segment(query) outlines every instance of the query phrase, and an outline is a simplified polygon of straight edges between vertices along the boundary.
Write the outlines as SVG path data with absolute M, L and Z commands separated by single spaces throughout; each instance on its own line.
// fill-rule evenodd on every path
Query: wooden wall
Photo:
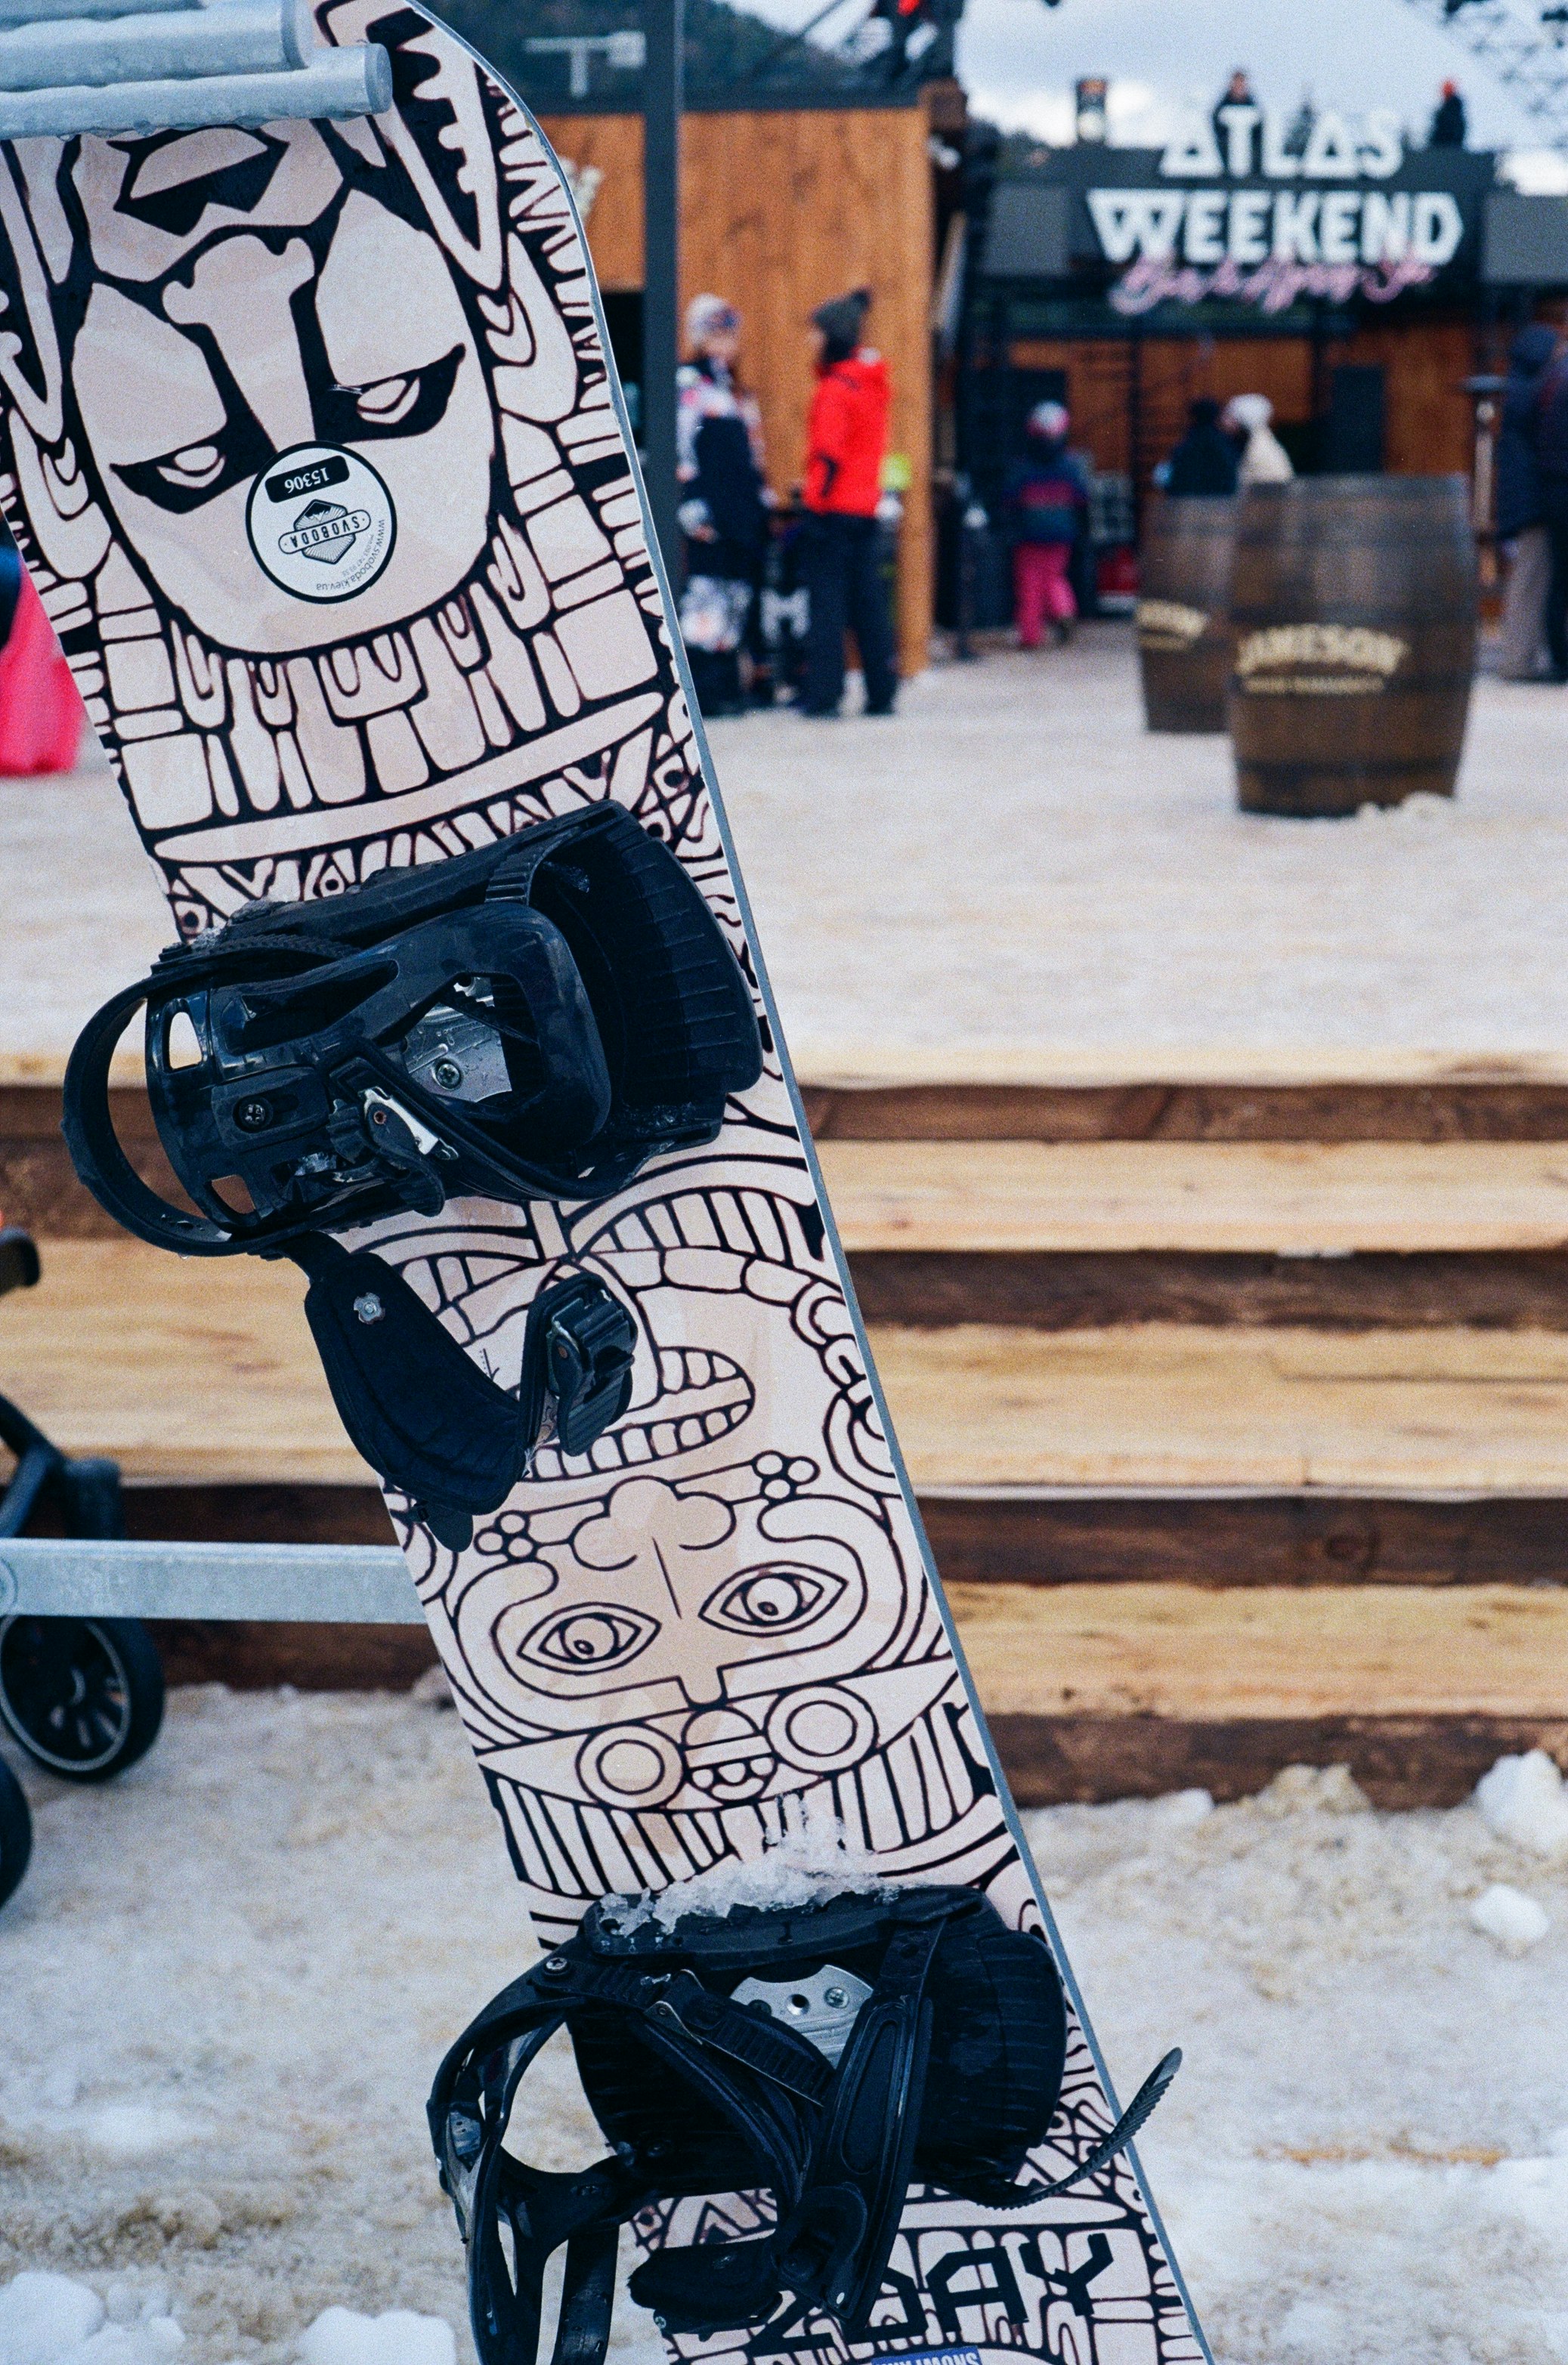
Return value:
M 1406 324 L 1383 320 L 1324 347 L 1322 385 L 1325 398 L 1334 364 L 1382 364 L 1387 372 L 1387 466 L 1398 474 L 1469 473 L 1473 456 L 1471 404 L 1458 386 L 1473 366 L 1473 330 L 1464 319 Z M 1222 401 L 1244 391 L 1262 392 L 1272 401 L 1278 421 L 1303 424 L 1313 415 L 1313 359 L 1310 341 L 1300 337 L 1149 337 L 1143 339 L 1137 360 L 1141 424 L 1139 463 L 1145 476 L 1182 433 L 1189 400 L 1208 394 Z M 1098 467 L 1129 470 L 1134 347 L 1130 340 L 1016 340 L 1011 349 L 1015 366 L 1066 370 L 1076 442 L 1092 451 Z
M 781 497 L 799 480 L 812 381 L 805 323 L 814 305 L 857 286 L 869 286 L 876 298 L 866 336 L 889 360 L 894 399 L 890 449 L 907 457 L 912 474 L 902 546 L 898 627 L 902 671 L 918 672 L 927 661 L 932 601 L 931 409 L 932 180 L 924 111 L 903 108 L 689 114 L 683 124 L 682 301 L 707 290 L 729 297 L 745 316 L 742 371 L 762 404 L 769 479 Z M 603 174 L 588 219 L 588 238 L 600 284 L 609 290 L 633 290 L 643 285 L 642 124 L 638 116 L 545 117 L 543 129 L 564 159 Z

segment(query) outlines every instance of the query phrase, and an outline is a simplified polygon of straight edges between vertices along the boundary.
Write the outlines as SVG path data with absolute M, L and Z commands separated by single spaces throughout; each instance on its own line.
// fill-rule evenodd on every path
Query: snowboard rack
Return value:
M 1067 2044 L 1066 1999 L 1045 1938 L 1008 1929 L 986 1897 L 969 1889 L 885 1885 L 806 1905 L 689 1913 L 670 1923 L 618 1898 L 589 1909 L 576 1936 L 492 2000 L 450 2050 L 434 2080 L 428 2114 L 438 2166 L 467 2249 L 470 2313 L 480 2365 L 534 2365 L 545 2267 L 555 2248 L 566 2248 L 554 2365 L 602 2358 L 610 2325 L 619 2225 L 671 2198 L 769 2188 L 778 2208 L 771 2233 L 652 2249 L 629 2286 L 669 2337 L 762 2326 L 783 2297 L 834 2319 L 847 2342 L 865 2340 L 912 2180 L 1003 2211 L 1038 2202 L 1082 2182 L 1129 2144 L 1180 2068 L 1180 2052 L 1166 2056 L 1114 2128 L 1068 2173 L 1049 2184 L 1015 2182 L 1028 2150 L 1046 2140 L 1060 2104 Z M 568 2028 L 585 2092 L 614 2156 L 576 2175 L 533 2169 L 503 2147 L 526 2071 L 561 2027 Z
M 308 0 L 0 0 L 0 140 L 138 134 L 303 119 L 338 119 L 386 112 L 394 101 L 388 52 L 374 42 L 333 47 L 318 42 Z
M 113 1216 L 139 1238 L 184 1254 L 290 1256 L 311 1276 L 306 1308 L 344 1426 L 362 1453 L 454 1549 L 467 1542 L 473 1514 L 498 1508 L 546 1440 L 581 1454 L 629 1402 L 636 1331 L 633 1315 L 601 1282 L 578 1274 L 541 1291 L 530 1314 L 516 1395 L 491 1380 L 390 1263 L 328 1236 L 405 1213 L 436 1216 L 450 1195 L 514 1203 L 595 1201 L 620 1190 L 651 1157 L 712 1140 L 730 1096 L 757 1081 L 761 1045 L 749 988 L 708 905 L 672 852 L 610 801 L 449 861 L 386 874 L 331 899 L 245 905 L 219 930 L 164 952 L 152 973 L 106 1002 L 81 1032 L 66 1072 L 62 1124 L 77 1174 Z M 160 1139 L 190 1205 L 164 1198 L 134 1168 L 113 1129 L 108 1081 L 116 1047 L 144 1005 L 148 1092 Z

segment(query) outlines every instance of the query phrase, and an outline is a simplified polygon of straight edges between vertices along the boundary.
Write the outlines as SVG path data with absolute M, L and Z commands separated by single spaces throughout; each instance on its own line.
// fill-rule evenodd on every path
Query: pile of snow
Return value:
M 164 2365 L 185 2344 L 185 2335 L 167 2307 L 166 2288 L 160 2281 L 142 2288 L 122 2281 L 111 2284 L 106 2300 L 82 2281 L 53 2272 L 24 2270 L 0 2290 L 0 2365 Z M 456 2345 L 451 2326 L 443 2319 L 398 2308 L 373 2317 L 337 2304 L 322 2312 L 295 2344 L 298 2365 L 455 2365 Z
M 1490 1829 L 1512 1844 L 1557 1863 L 1568 1859 L 1568 1799 L 1561 1772 L 1548 1753 L 1537 1748 L 1524 1755 L 1503 1755 L 1477 1785 L 1474 1803 Z
M 184 2344 L 185 2334 L 167 2308 L 166 2291 L 161 2283 L 141 2291 L 122 2282 L 112 2286 L 106 2301 L 84 2283 L 58 2273 L 34 2270 L 18 2273 L 0 2292 L 0 2365 L 164 2365 Z
M 818 1905 L 842 1894 L 891 1895 L 883 1867 L 873 1855 L 851 1846 L 839 1821 L 823 1819 L 790 1833 L 758 1858 L 724 1858 L 704 1872 L 655 1894 L 609 1895 L 601 1902 L 606 1920 L 622 1935 L 652 1923 L 670 1932 L 688 1915 L 721 1916 L 738 1907 L 794 1909 Z
M 300 2365 L 455 2365 L 455 2340 L 451 2327 L 443 2319 L 397 2308 L 372 2318 L 338 2304 L 323 2312 L 301 2337 L 297 2348 Z
M 1474 1927 L 1495 1939 L 1506 1952 L 1522 1954 L 1545 1937 L 1551 1920 L 1539 1901 L 1509 1884 L 1495 1883 L 1487 1888 L 1471 1905 L 1471 1920 Z

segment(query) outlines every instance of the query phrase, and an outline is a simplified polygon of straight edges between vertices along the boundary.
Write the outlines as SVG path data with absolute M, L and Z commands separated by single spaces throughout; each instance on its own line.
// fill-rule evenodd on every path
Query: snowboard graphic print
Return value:
M 516 1385 L 530 1302 L 547 1282 L 589 1273 L 634 1309 L 640 1344 L 631 1407 L 584 1457 L 542 1448 L 532 1477 L 454 1552 L 388 1500 L 538 1933 L 548 1944 L 605 1892 L 655 1889 L 829 1821 L 894 1878 L 980 1887 L 1015 1925 L 1045 1918 L 925 1556 L 850 1305 L 691 715 L 580 228 L 557 164 L 532 119 L 459 41 L 412 8 L 324 0 L 320 38 L 387 50 L 397 101 L 379 118 L 10 144 L 0 161 L 4 506 L 186 939 L 255 900 L 330 897 L 393 867 L 431 864 L 610 797 L 675 851 L 722 921 L 764 1013 L 765 1070 L 710 1146 L 657 1160 L 615 1198 L 588 1206 L 459 1202 L 363 1232 L 496 1381 Z M 1055 2201 L 1011 2214 L 913 2192 L 866 2355 L 1025 2353 L 1074 2365 L 1193 2365 L 1204 2353 L 1130 2158 Z M 1073 2020 L 1064 2110 L 1037 2164 L 1047 2179 L 1084 2158 L 1115 2117 L 1081 2018 Z M 785 2315 L 761 2332 L 680 2341 L 685 2355 L 839 2359 L 850 2353 L 829 2321 Z M 675 2203 L 638 2223 L 647 2244 L 760 2222 L 744 2199 Z

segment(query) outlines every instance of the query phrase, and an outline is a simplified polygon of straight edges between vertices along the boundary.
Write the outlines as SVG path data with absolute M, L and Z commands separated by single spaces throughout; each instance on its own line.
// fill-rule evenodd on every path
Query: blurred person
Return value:
M 1235 107 L 1257 107 L 1257 103 L 1248 72 L 1240 67 L 1232 71 L 1223 90 L 1211 111 L 1210 119 L 1215 140 L 1222 155 L 1229 157 L 1231 125 L 1226 120 L 1226 110 Z M 1255 124 L 1241 143 L 1249 149 L 1257 128 Z
M 1428 131 L 1428 146 L 1433 149 L 1462 149 L 1466 143 L 1468 125 L 1465 106 L 1458 86 L 1452 80 L 1446 80 L 1441 86 L 1439 102 L 1432 116 Z
M 1088 513 L 1088 485 L 1082 464 L 1066 446 L 1071 420 L 1064 404 L 1047 399 L 1030 411 L 1025 427 L 1027 452 L 1010 465 L 1003 489 L 1003 510 L 1014 542 L 1013 562 L 1017 643 L 1021 650 L 1039 647 L 1045 618 L 1050 617 L 1058 643 L 1067 642 L 1079 611 L 1070 576 L 1073 549 Z
M 1220 424 L 1221 406 L 1214 398 L 1199 397 L 1189 402 L 1186 431 L 1164 465 L 1163 489 L 1171 496 L 1227 496 L 1237 492 L 1240 454 Z
M 1560 352 L 1543 374 L 1534 408 L 1535 431 L 1534 446 L 1539 477 L 1541 517 L 1549 537 L 1551 563 L 1545 610 L 1545 626 L 1552 679 L 1568 682 L 1568 356 Z
M 1255 393 L 1235 396 L 1226 407 L 1224 420 L 1243 440 L 1238 473 L 1238 486 L 1288 482 L 1294 476 L 1294 465 L 1271 428 L 1274 407 L 1266 396 Z
M 819 306 L 812 315 L 810 331 L 816 382 L 809 420 L 802 500 L 806 513 L 800 547 L 810 605 L 805 684 L 798 710 L 804 715 L 825 719 L 838 713 L 845 690 L 845 630 L 853 629 L 863 663 L 867 714 L 890 715 L 898 689 L 893 638 L 879 540 L 878 510 L 888 433 L 891 387 L 881 355 L 860 342 L 871 294 L 862 288 Z
M 1546 605 L 1551 576 L 1551 540 L 1544 519 L 1538 445 L 1541 396 L 1558 344 L 1557 331 L 1539 322 L 1526 327 L 1513 339 L 1495 450 L 1495 532 L 1508 566 L 1498 666 L 1500 678 L 1515 681 L 1539 679 L 1543 668 Z
M 688 308 L 685 325 L 690 358 L 678 372 L 677 467 L 686 577 L 678 614 L 700 708 L 709 717 L 740 713 L 745 708 L 740 672 L 740 650 L 756 609 L 767 522 L 767 500 L 758 408 L 737 380 L 741 317 L 722 297 L 700 294 Z

